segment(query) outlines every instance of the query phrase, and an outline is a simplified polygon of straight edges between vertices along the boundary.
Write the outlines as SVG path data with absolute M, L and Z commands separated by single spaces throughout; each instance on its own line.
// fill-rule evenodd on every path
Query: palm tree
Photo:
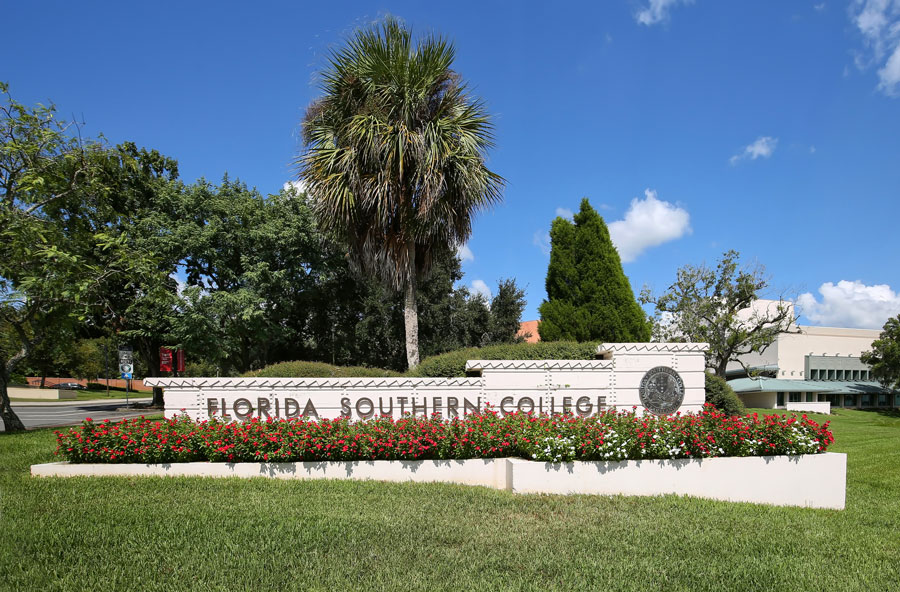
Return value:
M 504 179 L 486 168 L 485 151 L 492 146 L 492 125 L 482 102 L 471 97 L 460 77 L 451 68 L 455 52 L 452 43 L 432 35 L 413 42 L 411 32 L 399 21 L 389 18 L 379 26 L 357 31 L 344 47 L 331 53 L 327 68 L 321 73 L 323 96 L 310 105 L 303 122 L 304 151 L 297 161 L 301 178 L 312 198 L 317 219 L 323 230 L 343 238 L 351 261 L 358 269 L 375 274 L 403 293 L 408 366 L 418 365 L 418 324 L 415 287 L 429 272 L 432 253 L 437 248 L 454 248 L 469 239 L 474 213 L 500 201 Z

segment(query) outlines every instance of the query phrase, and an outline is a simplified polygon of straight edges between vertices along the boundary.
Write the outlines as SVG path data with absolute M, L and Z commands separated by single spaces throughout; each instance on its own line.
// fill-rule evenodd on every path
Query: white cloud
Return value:
M 755 160 L 759 158 L 769 158 L 774 151 L 779 139 L 768 136 L 761 136 L 753 142 L 745 147 L 742 151 L 730 158 L 729 162 L 734 165 L 741 160 L 746 159 Z
M 470 248 L 469 248 L 467 244 L 461 244 L 457 249 L 457 256 L 460 258 L 461 262 L 474 261 L 474 255 Z
M 822 2 L 813 6 L 814 10 L 818 12 L 820 12 L 824 11 L 826 7 L 826 3 Z
M 292 188 L 296 190 L 299 193 L 306 193 L 306 187 L 305 183 L 301 180 L 297 180 L 295 181 L 289 181 L 283 184 L 283 189 L 286 191 Z
M 645 250 L 679 238 L 691 232 L 689 212 L 674 204 L 657 199 L 657 192 L 646 188 L 644 199 L 636 198 L 632 200 L 623 220 L 615 221 L 608 225 L 611 238 L 616 247 L 623 262 L 627 263 L 633 261 Z
M 539 248 L 544 255 L 550 255 L 550 237 L 549 232 L 539 230 L 534 232 L 533 239 L 533 244 Z
M 850 9 L 851 18 L 863 37 L 863 41 L 869 52 L 867 56 L 857 55 L 856 64 L 861 70 L 873 64 L 883 64 L 877 71 L 879 79 L 878 89 L 890 96 L 900 96 L 900 0 L 855 0 Z
M 556 210 L 556 216 L 565 218 L 571 220 L 573 219 L 573 211 L 567 208 L 557 207 Z
M 811 145 L 809 149 L 810 154 L 812 154 L 816 153 L 816 147 L 813 145 Z
M 473 292 L 482 295 L 489 301 L 491 300 L 492 296 L 491 290 L 483 280 L 479 279 L 472 280 L 471 287 Z
M 674 7 L 678 4 L 691 4 L 694 0 L 649 0 L 648 5 L 635 14 L 635 18 L 638 23 L 649 26 L 668 20 L 670 9 Z
M 895 48 L 891 56 L 887 61 L 884 67 L 878 71 L 880 82 L 878 88 L 884 92 L 887 96 L 900 96 L 900 43 Z
M 888 318 L 900 314 L 900 296 L 886 284 L 868 286 L 859 281 L 840 280 L 837 284 L 830 282 L 823 283 L 818 290 L 821 300 L 811 293 L 804 293 L 798 297 L 797 302 L 802 312 L 813 324 L 829 326 L 858 328 L 881 329 Z
M 176 284 L 176 292 L 178 296 L 183 296 L 184 290 L 188 287 L 184 276 L 182 271 L 177 271 L 170 274 L 169 277 L 175 280 Z

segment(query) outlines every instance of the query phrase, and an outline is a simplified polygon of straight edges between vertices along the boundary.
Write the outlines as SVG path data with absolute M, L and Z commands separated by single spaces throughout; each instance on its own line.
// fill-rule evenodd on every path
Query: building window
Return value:
M 900 407 L 900 393 L 895 393 L 894 398 L 894 406 L 896 407 Z
M 810 369 L 810 379 L 813 380 L 818 380 L 819 378 L 818 370 L 816 369 Z
M 813 393 L 807 393 L 806 396 L 806 402 L 814 402 L 816 398 L 815 394 Z
M 785 404 L 784 392 L 777 392 L 777 401 L 776 406 L 781 407 L 783 407 Z
M 888 407 L 889 405 L 889 395 L 886 393 L 880 393 L 878 396 L 878 406 L 881 407 Z
M 870 394 L 862 394 L 861 397 L 861 407 L 869 407 L 873 406 L 873 396 Z
M 854 407 L 856 406 L 855 401 L 855 395 L 849 394 L 845 395 L 844 396 L 844 402 L 843 406 L 846 407 Z
M 801 402 L 801 393 L 799 392 L 790 392 L 789 395 L 789 402 Z

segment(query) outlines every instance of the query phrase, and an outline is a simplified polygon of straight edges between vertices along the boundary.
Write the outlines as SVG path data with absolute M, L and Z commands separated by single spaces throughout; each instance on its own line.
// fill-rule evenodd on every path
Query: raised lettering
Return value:
M 513 400 L 513 396 L 502 397 L 500 404 L 500 409 L 502 414 L 507 414 L 512 412 L 511 410 L 507 410 L 506 407 L 507 404 L 512 404 Z
M 285 416 L 288 418 L 293 418 L 299 416 L 299 403 L 293 398 L 285 398 Z
M 253 409 L 252 403 L 248 399 L 244 398 L 239 398 L 234 401 L 233 407 L 233 411 L 235 415 L 238 419 L 248 419 L 251 415 L 252 417 Z M 243 411 L 239 408 L 243 406 L 247 409 Z
M 448 410 L 448 417 L 459 417 L 458 406 L 458 397 L 448 396 L 448 404 L 447 402 Z
M 349 418 L 351 415 L 350 399 L 347 397 L 342 397 L 340 403 L 341 401 L 341 414 L 340 412 L 341 417 Z
M 577 399 L 575 407 L 578 415 L 582 417 L 586 417 L 590 415 L 593 409 L 593 406 L 590 401 L 590 398 L 586 396 L 582 396 Z
M 363 397 L 358 399 L 355 405 L 356 412 L 359 417 L 363 418 L 367 418 L 371 417 L 374 413 L 374 404 L 372 400 L 366 397 Z M 363 406 L 367 406 L 366 410 L 361 409 Z
M 529 413 L 533 411 L 535 406 L 534 401 L 531 397 L 526 396 L 519 399 L 517 406 L 518 411 Z M 525 410 L 524 405 L 527 401 L 528 408 Z
M 268 399 L 260 396 L 257 400 L 258 413 L 257 415 L 261 420 L 264 413 L 267 418 L 272 418 L 269 412 L 271 403 Z
M 305 417 L 315 417 L 317 420 L 319 417 L 318 413 L 311 399 L 308 399 L 307 403 L 302 414 L 304 418 Z
M 207 409 L 208 417 L 213 418 L 218 410 L 218 401 L 214 398 L 207 398 Z

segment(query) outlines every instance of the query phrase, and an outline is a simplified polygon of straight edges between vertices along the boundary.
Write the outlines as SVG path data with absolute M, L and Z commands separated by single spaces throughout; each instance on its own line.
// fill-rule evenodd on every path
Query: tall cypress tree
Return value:
M 650 327 L 623 271 L 619 255 L 612 243 L 606 224 L 585 198 L 581 201 L 580 211 L 574 217 L 574 224 L 565 218 L 555 218 L 550 232 L 551 252 L 546 281 L 547 298 L 540 307 L 541 322 L 539 326 L 540 338 L 545 341 L 563 340 L 619 342 L 647 342 L 650 337 Z

